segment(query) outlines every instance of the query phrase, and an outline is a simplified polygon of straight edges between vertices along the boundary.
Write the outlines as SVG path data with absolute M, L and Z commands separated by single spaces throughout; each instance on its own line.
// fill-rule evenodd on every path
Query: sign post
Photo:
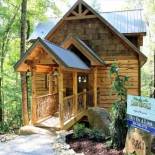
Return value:
M 127 100 L 127 120 L 129 127 L 130 125 L 128 132 L 126 140 L 125 152 L 128 153 L 137 153 L 137 155 L 151 155 L 151 135 L 155 135 L 155 99 L 145 97 L 128 95 Z

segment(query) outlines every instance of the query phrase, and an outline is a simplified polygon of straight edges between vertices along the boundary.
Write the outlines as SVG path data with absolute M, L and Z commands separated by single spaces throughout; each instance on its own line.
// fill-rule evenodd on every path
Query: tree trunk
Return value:
M 27 0 L 22 0 L 21 9 L 21 39 L 20 50 L 21 58 L 26 51 L 26 41 L 27 27 L 27 23 L 26 19 L 27 13 Z M 26 125 L 29 123 L 28 105 L 28 97 L 27 86 L 27 82 L 26 73 L 21 73 L 21 82 L 22 98 L 22 112 L 23 124 Z
M 153 92 L 153 96 L 155 99 L 155 50 L 154 52 L 154 82 L 153 80 L 154 85 L 153 88 L 154 88 Z
M 3 108 L 2 105 L 3 107 L 2 100 L 2 83 L 1 85 L 2 81 L 0 76 L 0 122 L 4 121 L 3 120 Z

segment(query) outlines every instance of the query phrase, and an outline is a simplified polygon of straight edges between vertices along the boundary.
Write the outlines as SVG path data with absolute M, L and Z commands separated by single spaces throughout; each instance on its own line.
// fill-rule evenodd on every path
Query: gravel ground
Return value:
M 34 135 L 21 136 L 17 136 L 16 138 L 5 143 L 0 143 L 0 155 L 56 155 L 52 149 L 51 144 L 52 143 L 53 143 L 55 137 L 50 135 L 42 134 L 32 134 Z

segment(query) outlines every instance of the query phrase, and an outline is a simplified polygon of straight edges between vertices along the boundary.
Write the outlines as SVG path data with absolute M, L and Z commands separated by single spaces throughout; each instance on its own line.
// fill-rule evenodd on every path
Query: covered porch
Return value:
M 30 123 L 39 126 L 50 127 L 58 129 L 68 129 L 80 119 L 86 115 L 86 109 L 90 106 L 97 106 L 97 69 L 99 65 L 104 65 L 94 57 L 94 53 L 81 41 L 73 38 L 67 39 L 64 43 L 62 48 L 45 40 L 38 38 L 21 59 L 16 63 L 15 69 L 20 72 L 30 72 L 31 74 L 32 103 L 31 104 L 31 119 Z M 78 45 L 80 47 L 78 50 Z
M 34 80 L 32 87 L 32 120 L 32 124 L 34 124 L 38 126 L 50 127 L 58 129 L 66 129 L 73 125 L 73 124 L 85 115 L 86 115 L 86 111 L 87 107 L 92 106 L 96 106 L 97 104 L 97 97 L 98 96 L 94 95 L 97 90 L 95 87 L 95 81 L 97 80 L 94 80 L 94 87 L 90 88 L 88 84 L 88 80 L 90 79 L 92 75 L 88 72 L 67 71 L 63 70 L 58 67 L 51 73 L 43 74 L 48 76 L 48 92 L 44 95 L 37 95 L 37 88 L 42 87 L 41 85 L 36 86 L 37 82 L 36 78 L 38 78 L 37 73 L 33 74 L 32 79 L 33 80 Z M 95 77 L 95 71 L 94 73 L 93 71 L 94 75 Z M 95 98 L 96 96 L 96 101 L 94 100 Z

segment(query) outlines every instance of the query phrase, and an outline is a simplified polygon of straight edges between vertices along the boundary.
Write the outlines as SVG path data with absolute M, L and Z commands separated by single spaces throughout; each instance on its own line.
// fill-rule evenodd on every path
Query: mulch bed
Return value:
M 82 153 L 82 152 L 86 155 L 123 155 L 123 151 L 122 150 L 118 151 L 114 149 L 109 149 L 106 145 L 105 143 L 101 142 L 96 142 L 87 138 L 88 137 L 79 139 L 72 138 L 74 137 L 72 135 L 68 135 L 66 138 L 66 142 L 70 145 L 71 149 L 72 149 L 77 153 Z

